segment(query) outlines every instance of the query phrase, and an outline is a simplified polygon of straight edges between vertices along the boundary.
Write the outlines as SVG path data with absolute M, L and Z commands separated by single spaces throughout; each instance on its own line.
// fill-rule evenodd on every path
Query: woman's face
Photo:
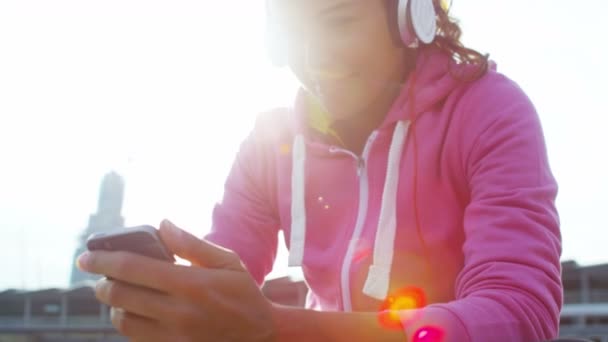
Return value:
M 386 0 L 273 0 L 277 23 L 287 43 L 288 64 L 305 88 L 315 95 L 328 111 L 334 121 L 346 119 L 356 115 L 365 115 L 371 109 L 388 87 L 395 89 L 402 80 L 404 66 L 404 50 L 395 45 L 390 32 L 387 15 Z

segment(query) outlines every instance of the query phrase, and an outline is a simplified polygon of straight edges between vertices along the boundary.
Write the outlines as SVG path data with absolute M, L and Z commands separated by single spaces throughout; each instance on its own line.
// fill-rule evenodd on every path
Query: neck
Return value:
M 362 153 L 366 142 L 371 133 L 381 125 L 393 104 L 395 100 L 401 92 L 404 82 L 409 76 L 416 63 L 408 64 L 401 72 L 401 76 L 398 81 L 388 86 L 383 90 L 378 98 L 366 108 L 357 114 L 347 119 L 334 121 L 331 126 L 341 138 L 346 148 L 359 155 Z

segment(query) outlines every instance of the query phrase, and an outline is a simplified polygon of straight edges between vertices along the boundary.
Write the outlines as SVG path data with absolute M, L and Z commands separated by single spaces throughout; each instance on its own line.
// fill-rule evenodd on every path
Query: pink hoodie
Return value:
M 428 305 L 415 311 L 403 310 L 401 317 L 409 339 L 420 326 L 441 326 L 447 341 L 537 341 L 557 337 L 562 297 L 560 274 L 561 237 L 555 203 L 557 186 L 549 168 L 541 125 L 532 103 L 517 85 L 496 71 L 495 65 L 479 80 L 467 84 L 450 77 L 448 57 L 429 48 L 421 51 L 415 73 L 408 81 L 383 122 L 369 137 L 362 157 L 331 145 L 311 132 L 306 123 L 307 109 L 301 93 L 293 109 L 276 110 L 260 116 L 252 133 L 243 143 L 226 183 L 223 201 L 214 210 L 212 232 L 205 238 L 236 252 L 260 285 L 271 270 L 276 253 L 278 230 L 283 229 L 290 254 L 290 265 L 301 265 L 310 290 L 306 307 L 327 311 L 379 311 L 384 299 L 403 288 L 413 286 L 423 290 Z M 415 123 L 408 94 L 413 82 Z

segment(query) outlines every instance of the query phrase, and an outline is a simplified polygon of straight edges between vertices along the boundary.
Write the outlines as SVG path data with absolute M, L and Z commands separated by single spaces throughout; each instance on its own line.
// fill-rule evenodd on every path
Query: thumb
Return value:
M 188 260 L 194 265 L 202 267 L 222 269 L 243 270 L 243 267 L 239 258 L 234 252 L 204 240 L 200 239 L 186 231 L 178 227 L 168 220 L 165 219 L 160 223 L 159 234 L 163 242 L 169 250 L 181 258 Z

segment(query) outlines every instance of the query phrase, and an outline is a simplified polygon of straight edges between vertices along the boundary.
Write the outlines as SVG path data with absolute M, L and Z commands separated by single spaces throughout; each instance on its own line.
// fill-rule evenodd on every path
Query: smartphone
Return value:
M 126 251 L 157 259 L 174 263 L 175 259 L 172 253 L 167 249 L 158 235 L 158 230 L 152 226 L 146 225 L 115 229 L 107 232 L 92 234 L 87 240 L 86 244 L 89 251 L 101 250 L 108 251 Z

